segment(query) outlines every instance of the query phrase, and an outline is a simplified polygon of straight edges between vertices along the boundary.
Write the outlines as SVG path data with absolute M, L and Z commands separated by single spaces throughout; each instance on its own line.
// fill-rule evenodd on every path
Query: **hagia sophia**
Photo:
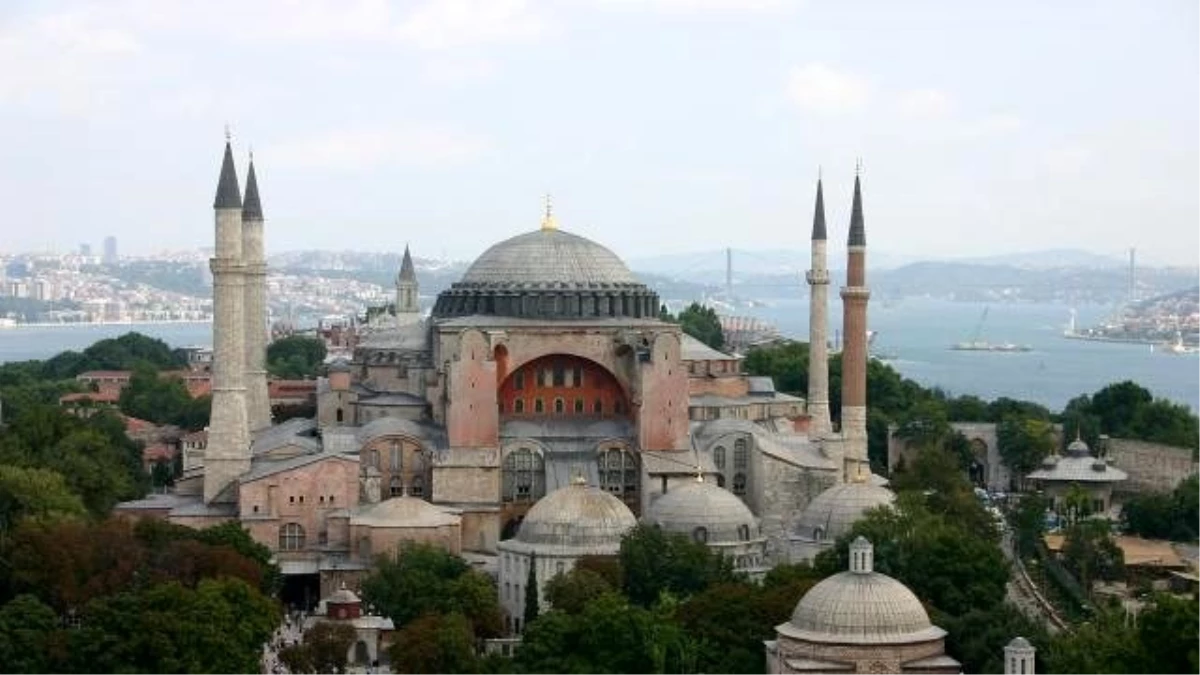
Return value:
M 263 208 L 252 156 L 243 193 L 227 140 L 214 201 L 216 245 L 211 262 L 214 292 L 212 412 L 206 447 L 189 448 L 174 493 L 120 505 L 117 511 L 201 528 L 235 520 L 272 551 L 286 579 L 285 593 L 311 604 L 346 586 L 355 588 L 376 557 L 410 541 L 438 545 L 494 576 L 510 635 L 519 635 L 531 564 L 540 586 L 586 555 L 614 555 L 624 534 L 640 522 L 685 535 L 730 557 L 735 569 L 757 578 L 775 565 L 810 559 L 842 536 L 867 509 L 894 501 L 884 479 L 871 473 L 867 456 L 866 409 L 867 324 L 866 245 L 860 176 L 855 177 L 845 285 L 841 289 L 844 343 L 840 426 L 830 420 L 827 338 L 829 274 L 822 184 L 818 181 L 811 240 L 810 375 L 806 399 L 777 392 L 771 379 L 744 374 L 741 356 L 710 348 L 659 317 L 660 298 L 605 246 L 560 228 L 548 207 L 538 228 L 494 244 L 422 315 L 415 269 L 407 247 L 397 276 L 394 311 L 372 320 L 350 358 L 332 362 L 318 383 L 316 417 L 272 424 L 267 404 L 265 358 L 267 327 Z M 766 646 L 770 672 L 960 672 L 920 603 L 903 584 L 872 570 L 871 544 L 860 540 L 851 547 L 851 569 L 812 588 Z

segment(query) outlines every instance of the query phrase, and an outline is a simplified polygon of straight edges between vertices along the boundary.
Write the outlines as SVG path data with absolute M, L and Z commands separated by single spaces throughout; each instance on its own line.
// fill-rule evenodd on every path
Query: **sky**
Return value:
M 730 0 L 277 0 L 178 0 L 20 1 L 0 3 L 0 197 L 5 204 L 0 251 L 99 249 L 104 235 L 116 235 L 122 255 L 212 246 L 212 205 L 227 124 L 243 180 L 249 151 L 254 153 L 267 224 L 268 252 L 304 249 L 399 251 L 408 243 L 416 256 L 469 260 L 497 241 L 537 228 L 548 193 L 560 228 L 600 241 L 625 258 L 720 248 L 771 249 L 807 247 L 817 173 L 823 174 L 831 240 L 845 239 L 856 160 L 861 158 L 868 245 L 874 250 L 907 257 L 965 257 L 1054 248 L 1079 248 L 1118 257 L 1134 246 L 1142 263 L 1195 265 L 1200 255 L 1200 4 L 1192 0 L 954 2 Z

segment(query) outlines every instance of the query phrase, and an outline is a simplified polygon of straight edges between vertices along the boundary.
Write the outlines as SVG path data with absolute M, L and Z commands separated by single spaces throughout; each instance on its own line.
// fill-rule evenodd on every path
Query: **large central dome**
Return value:
M 550 227 L 513 237 L 491 246 L 471 265 L 461 280 L 440 294 L 433 310 L 435 319 L 474 315 L 491 315 L 546 319 L 656 318 L 659 310 L 658 296 L 638 280 L 618 256 L 604 246 L 583 237 Z
M 613 252 L 601 245 L 578 235 L 554 229 L 544 229 L 512 237 L 490 247 L 473 263 L 462 278 L 462 283 L 491 283 L 511 285 L 550 284 L 586 285 L 591 284 L 637 284 L 637 279 Z

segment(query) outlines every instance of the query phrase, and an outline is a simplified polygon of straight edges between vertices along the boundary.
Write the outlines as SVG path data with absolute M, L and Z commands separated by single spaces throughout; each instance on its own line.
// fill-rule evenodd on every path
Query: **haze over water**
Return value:
M 1200 365 L 1196 354 L 1178 355 L 1154 352 L 1146 345 L 1092 342 L 1064 339 L 1061 334 L 1069 318 L 1070 306 L 1054 304 L 991 304 L 979 338 L 994 343 L 1008 342 L 1031 345 L 1033 351 L 1017 353 L 952 351 L 949 346 L 971 338 L 985 308 L 985 304 L 912 298 L 896 302 L 872 301 L 869 310 L 869 328 L 878 332 L 874 351 L 897 357 L 889 363 L 904 375 L 926 386 L 937 386 L 953 394 L 973 394 L 989 400 L 1002 396 L 1036 401 L 1057 412 L 1074 396 L 1092 393 L 1113 382 L 1130 379 L 1160 396 L 1200 411 Z M 177 323 L 173 324 L 126 324 L 19 327 L 0 331 L 0 362 L 48 358 L 67 349 L 80 350 L 99 340 L 134 330 L 164 340 L 174 347 L 211 344 L 211 323 Z M 745 311 L 775 323 L 784 335 L 806 341 L 808 332 L 808 300 L 774 300 L 770 306 Z M 1090 326 L 1111 312 L 1109 307 L 1078 306 L 1078 325 Z M 830 337 L 840 328 L 841 304 L 832 292 Z

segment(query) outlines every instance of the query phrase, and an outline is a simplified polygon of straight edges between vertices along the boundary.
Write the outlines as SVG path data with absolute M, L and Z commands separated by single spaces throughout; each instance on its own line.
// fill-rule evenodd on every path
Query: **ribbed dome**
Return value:
M 524 285 L 541 284 L 551 288 L 566 284 L 572 287 L 591 284 L 637 284 L 638 280 L 615 254 L 603 246 L 583 237 L 555 229 L 542 229 L 513 237 L 490 247 L 472 264 L 462 278 L 462 283 L 484 283 L 510 285 Z
M 708 541 L 714 543 L 744 541 L 758 537 L 758 529 L 755 517 L 749 509 L 737 496 L 712 482 L 690 482 L 669 490 L 651 505 L 644 520 L 657 525 L 669 532 L 676 532 L 690 536 L 700 527 L 706 528 Z M 738 529 L 745 526 L 746 539 Z
M 417 528 L 451 526 L 460 525 L 462 519 L 459 515 L 419 498 L 410 496 L 398 496 L 386 500 L 362 510 L 350 518 L 350 524 L 380 528 Z
M 619 547 L 622 536 L 636 525 L 636 519 L 628 507 L 616 497 L 598 488 L 580 484 L 573 484 L 554 491 L 539 500 L 527 513 L 515 538 L 522 543 L 603 550 L 613 554 Z
M 864 513 L 871 508 L 892 504 L 895 499 L 894 493 L 884 487 L 873 485 L 869 482 L 851 482 L 839 484 L 829 488 L 812 500 L 801 516 L 799 526 L 799 534 L 816 539 L 833 540 L 848 532 L 854 523 L 863 517 Z M 817 538 L 816 533 L 819 528 L 821 536 Z
M 914 642 L 935 639 L 944 635 L 944 631 L 932 625 L 925 610 L 916 596 L 902 583 L 884 574 L 848 571 L 839 573 L 820 582 L 806 593 L 798 603 L 789 622 L 780 627 L 781 632 L 806 641 L 864 644 Z

